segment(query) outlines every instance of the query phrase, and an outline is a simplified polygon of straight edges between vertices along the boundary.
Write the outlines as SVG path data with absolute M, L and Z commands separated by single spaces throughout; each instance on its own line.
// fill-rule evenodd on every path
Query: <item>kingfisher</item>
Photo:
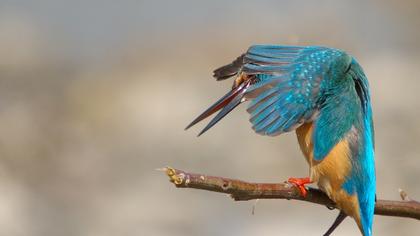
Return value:
M 342 50 L 320 46 L 253 45 L 244 53 L 231 63 L 214 70 L 214 76 L 218 81 L 235 77 L 231 90 L 189 124 L 187 129 L 220 110 L 218 114 L 208 123 L 198 136 L 204 133 L 240 104 L 249 100 L 247 111 L 250 115 L 250 121 L 255 132 L 262 135 L 274 136 L 295 130 L 300 148 L 309 166 L 309 178 L 290 178 L 289 182 L 297 186 L 305 198 L 307 191 L 305 184 L 314 183 L 334 201 L 340 212 L 334 223 L 324 235 L 329 235 L 347 215 L 354 219 L 363 236 L 371 236 L 375 202 L 376 183 L 374 157 L 374 132 L 368 80 L 362 68 L 354 57 Z

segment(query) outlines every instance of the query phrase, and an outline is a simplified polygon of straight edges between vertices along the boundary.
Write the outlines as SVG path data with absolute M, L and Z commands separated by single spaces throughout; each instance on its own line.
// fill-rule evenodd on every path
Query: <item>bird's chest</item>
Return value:
M 342 189 L 342 185 L 349 174 L 351 169 L 349 144 L 346 138 L 337 143 L 325 157 L 320 161 L 315 161 L 313 158 L 313 152 L 314 146 L 313 133 L 314 127 L 313 123 L 307 123 L 296 129 L 297 138 L 301 149 L 310 167 L 310 179 L 320 187 L 332 200 L 336 202 L 340 209 L 344 210 L 347 214 L 357 218 L 357 211 L 355 210 L 357 206 L 355 196 L 350 196 Z
M 328 154 L 319 161 L 313 159 L 314 155 L 313 152 L 315 143 L 313 139 L 314 125 L 313 122 L 304 124 L 297 129 L 296 130 L 297 138 L 301 149 L 310 167 L 311 177 L 316 177 L 313 181 L 317 181 L 321 177 L 327 177 L 333 182 L 338 182 L 342 183 L 343 180 L 349 173 L 351 165 L 351 154 L 348 140 L 346 136 L 338 142 L 333 146 Z
M 296 129 L 297 138 L 301 149 L 306 159 L 310 166 L 312 166 L 313 154 L 313 142 L 312 138 L 313 128 L 313 124 L 311 121 L 310 123 L 306 123 Z

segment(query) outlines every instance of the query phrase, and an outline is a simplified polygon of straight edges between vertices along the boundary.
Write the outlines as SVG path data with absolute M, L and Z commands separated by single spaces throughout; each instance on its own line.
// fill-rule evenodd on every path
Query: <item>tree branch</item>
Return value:
M 288 183 L 252 183 L 234 179 L 190 173 L 169 167 L 163 169 L 169 177 L 171 182 L 178 188 L 192 188 L 228 194 L 236 201 L 245 201 L 255 199 L 289 199 L 304 201 L 313 203 L 323 205 L 331 209 L 336 208 L 335 203 L 329 199 L 327 195 L 320 190 L 315 188 L 309 188 L 308 193 L 306 197 L 302 197 L 299 190 L 295 185 Z M 378 215 L 405 217 L 420 220 L 420 202 L 409 199 L 406 193 L 400 190 L 400 194 L 403 200 L 402 201 L 382 200 L 377 200 L 375 207 L 375 214 Z

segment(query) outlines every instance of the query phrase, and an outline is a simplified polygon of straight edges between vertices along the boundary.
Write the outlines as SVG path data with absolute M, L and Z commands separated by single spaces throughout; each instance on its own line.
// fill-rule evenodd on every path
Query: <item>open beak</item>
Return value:
M 195 119 L 185 128 L 185 130 L 189 129 L 189 128 L 220 110 L 221 110 L 207 125 L 198 135 L 199 136 L 201 135 L 216 124 L 219 121 L 243 101 L 244 94 L 250 83 L 251 82 L 246 82 L 241 84 L 237 87 L 233 89 L 226 94 L 210 107 Z

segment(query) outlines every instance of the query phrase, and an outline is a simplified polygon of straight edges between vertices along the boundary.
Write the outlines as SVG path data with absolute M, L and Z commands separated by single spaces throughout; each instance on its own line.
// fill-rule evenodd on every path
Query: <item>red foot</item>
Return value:
M 307 193 L 307 189 L 305 188 L 305 184 L 309 184 L 312 183 L 312 182 L 309 177 L 305 177 L 307 178 L 290 178 L 289 177 L 288 182 L 293 184 L 297 186 L 299 189 L 303 197 L 306 197 Z

